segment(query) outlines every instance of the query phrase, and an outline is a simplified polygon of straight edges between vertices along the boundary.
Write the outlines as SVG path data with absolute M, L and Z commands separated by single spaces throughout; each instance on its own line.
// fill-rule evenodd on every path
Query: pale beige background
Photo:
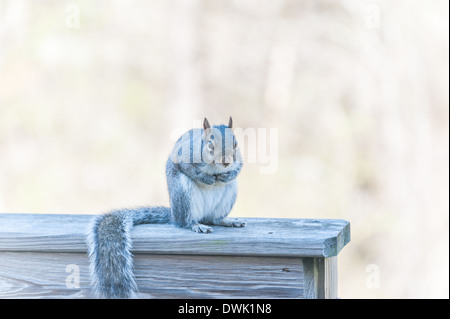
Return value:
M 340 298 L 371 298 L 448 297 L 449 121 L 449 2 L 445 0 L 297 0 L 270 0 L 48 1 L 0 1 L 0 213 L 99 213 L 118 207 L 168 203 L 164 167 L 176 133 L 190 128 L 206 116 L 214 123 L 226 121 L 233 114 L 236 126 L 244 128 L 278 128 L 278 169 L 272 174 L 260 174 L 261 163 L 246 164 L 239 179 L 240 192 L 233 216 L 320 218 L 343 218 L 352 223 L 352 242 L 340 253 Z

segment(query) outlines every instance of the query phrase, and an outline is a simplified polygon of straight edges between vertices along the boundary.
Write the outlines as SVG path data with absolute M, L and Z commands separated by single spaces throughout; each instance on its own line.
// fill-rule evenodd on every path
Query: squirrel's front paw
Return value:
M 203 183 L 207 185 L 213 185 L 216 181 L 216 177 L 212 175 L 204 175 L 206 176 L 201 176 L 203 177 L 199 180 Z
M 230 171 L 230 172 L 219 174 L 217 176 L 217 180 L 224 183 L 227 183 L 234 179 L 236 176 L 233 171 Z
M 244 227 L 246 226 L 246 222 L 238 219 L 237 218 L 235 219 L 230 221 L 233 227 Z
M 196 224 L 192 226 L 192 230 L 195 232 L 200 233 L 211 233 L 213 230 L 213 228 L 202 224 Z

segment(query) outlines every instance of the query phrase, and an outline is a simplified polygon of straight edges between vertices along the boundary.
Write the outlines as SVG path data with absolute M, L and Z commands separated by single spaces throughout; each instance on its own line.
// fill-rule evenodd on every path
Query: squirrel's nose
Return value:
M 224 167 L 226 167 L 230 165 L 233 161 L 233 158 L 231 157 L 223 157 L 222 159 L 222 163 Z

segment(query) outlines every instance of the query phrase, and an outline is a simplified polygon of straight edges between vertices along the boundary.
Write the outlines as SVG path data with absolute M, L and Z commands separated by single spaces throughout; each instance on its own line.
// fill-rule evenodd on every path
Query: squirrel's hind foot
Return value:
M 227 227 L 244 227 L 246 226 L 246 222 L 238 219 L 237 218 L 233 219 L 225 218 L 214 224 L 217 225 Z
M 192 230 L 195 232 L 200 233 L 211 233 L 213 230 L 213 228 L 202 224 L 196 224 L 192 226 Z

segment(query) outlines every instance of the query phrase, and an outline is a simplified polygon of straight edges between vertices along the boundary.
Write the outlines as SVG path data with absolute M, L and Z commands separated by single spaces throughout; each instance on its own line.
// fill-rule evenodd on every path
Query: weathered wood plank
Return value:
M 218 256 L 166 255 L 156 255 L 138 254 L 135 258 L 135 272 L 138 284 L 140 288 L 139 298 L 301 298 L 303 294 L 303 267 L 299 258 L 242 257 Z M 87 256 L 81 253 L 1 252 L 0 257 L 0 298 L 92 298 L 93 296 L 89 287 L 89 269 Z M 70 279 L 79 274 L 79 283 Z M 80 272 L 73 274 L 73 268 Z
M 26 252 L 0 252 L 0 298 L 88 298 L 92 297 L 91 291 L 89 287 L 89 279 L 88 260 L 86 254 L 80 253 L 48 253 Z M 77 275 L 71 265 L 75 265 L 79 270 L 79 288 L 76 288 L 76 282 L 72 282 L 68 276 Z M 69 280 L 69 285 L 66 284 L 66 280 Z
M 318 275 L 318 269 L 316 266 L 316 262 L 315 258 L 302 258 L 302 262 L 304 269 L 304 277 L 305 275 L 304 284 L 304 299 L 316 299 L 318 296 L 317 292 L 319 288 L 317 287 L 318 283 L 317 279 Z
M 136 262 L 137 277 L 141 290 L 139 297 L 144 298 L 303 298 L 303 267 L 300 259 L 281 257 L 276 258 L 264 257 L 203 256 L 181 255 L 152 255 L 138 254 Z
M 324 276 L 323 289 L 324 293 L 322 298 L 330 299 L 334 299 L 338 298 L 338 256 L 333 256 L 335 257 L 323 258 L 324 262 L 323 266 L 324 268 Z
M 157 254 L 233 255 L 245 256 L 316 257 L 329 257 L 336 256 L 339 252 L 350 240 L 350 225 L 346 220 L 316 219 L 284 219 L 246 218 L 248 226 L 244 228 L 231 228 L 215 226 L 212 234 L 199 234 L 170 225 L 141 225 L 134 228 L 132 232 L 134 253 Z M 49 215 L 27 214 L 0 214 L 0 251 L 30 251 L 53 252 L 86 252 L 86 247 L 85 241 L 93 215 Z
M 326 258 L 302 258 L 302 262 L 303 262 L 305 279 L 304 297 L 308 299 L 335 299 L 338 297 L 337 292 L 338 287 L 337 285 L 338 281 L 337 264 L 337 256 Z

